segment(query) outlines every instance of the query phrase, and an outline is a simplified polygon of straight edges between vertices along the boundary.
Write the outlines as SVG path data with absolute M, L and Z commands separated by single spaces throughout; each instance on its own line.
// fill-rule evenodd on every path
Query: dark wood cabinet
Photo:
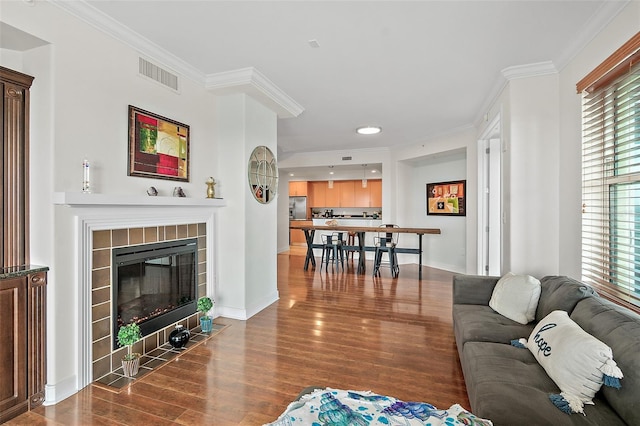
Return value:
M 0 110 L 3 119 L 0 155 L 2 190 L 0 194 L 0 203 L 2 210 L 2 225 L 0 231 L 0 424 L 43 403 L 45 398 L 46 368 L 46 275 L 48 268 L 30 265 L 29 241 L 30 237 L 29 226 L 29 93 L 33 77 L 0 66 L 0 85 L 3 95 Z
M 46 370 L 45 358 L 46 332 L 45 326 L 46 306 L 46 267 L 26 266 L 0 269 L 0 349 L 0 424 L 43 403 L 45 396 Z
M 3 343 L 0 350 L 0 423 L 28 410 L 27 387 L 26 383 L 27 343 L 26 323 L 27 301 L 27 290 L 24 277 L 0 280 L 0 325 L 0 338 Z
M 29 90 L 34 77 L 32 77 L 0 66 L 0 85 L 3 95 L 3 101 L 0 105 L 0 111 L 3 117 L 3 144 L 0 156 L 3 172 L 1 177 L 3 190 L 0 194 L 0 202 L 3 208 L 3 225 L 0 229 L 2 244 L 0 248 L 0 254 L 1 266 L 25 265 L 29 263 L 29 207 L 28 203 L 29 197 Z

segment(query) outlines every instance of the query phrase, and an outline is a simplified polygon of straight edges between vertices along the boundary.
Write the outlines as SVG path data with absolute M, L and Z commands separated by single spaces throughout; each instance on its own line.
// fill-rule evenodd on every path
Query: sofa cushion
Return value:
M 601 394 L 628 424 L 640 425 L 640 411 L 637 406 L 640 393 L 640 315 L 604 299 L 598 297 L 585 299 L 579 302 L 571 314 L 571 318 L 587 332 L 601 340 L 612 349 L 614 358 L 625 376 L 621 381 L 621 389 L 602 387 Z
M 509 272 L 500 279 L 494 288 L 491 298 L 488 305 L 497 312 L 506 317 L 521 324 L 526 324 L 534 320 L 537 306 L 541 291 L 540 286 L 540 281 L 533 277 L 528 275 L 519 275 Z
M 535 320 L 539 321 L 555 310 L 564 310 L 570 314 L 578 302 L 586 297 L 590 297 L 596 294 L 595 290 L 585 284 L 565 276 L 547 276 L 541 279 L 541 292 L 536 312 Z
M 477 416 L 491 420 L 495 426 L 528 425 L 603 425 L 612 426 L 625 424 L 609 405 L 599 394 L 594 398 L 595 406 L 585 406 L 585 415 L 568 415 L 557 409 L 549 399 L 549 394 L 558 393 L 559 389 L 529 351 L 504 344 L 484 342 L 467 342 L 464 347 L 461 362 L 472 411 Z
M 458 274 L 453 276 L 453 287 L 452 300 L 453 304 L 465 304 L 488 305 L 490 299 L 494 288 L 500 277 L 473 275 L 462 275 Z
M 566 311 L 556 310 L 549 314 L 538 323 L 529 337 L 526 345 L 541 365 L 562 391 L 562 397 L 567 401 L 572 412 L 577 413 L 583 413 L 583 404 L 592 404 L 592 399 L 602 386 L 605 374 L 618 378 L 622 378 L 620 371 L 613 360 L 612 350 L 605 344 L 584 330 L 569 317 Z
M 468 341 L 494 342 L 501 343 L 510 344 L 511 340 L 529 335 L 533 329 L 534 324 L 520 324 L 496 312 L 488 306 L 484 305 L 454 305 L 452 308 L 454 320 L 454 331 L 459 350 Z

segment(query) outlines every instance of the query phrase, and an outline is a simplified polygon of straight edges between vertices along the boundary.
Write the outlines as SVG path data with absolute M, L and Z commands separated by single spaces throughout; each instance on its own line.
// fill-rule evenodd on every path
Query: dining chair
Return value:
M 329 263 L 333 263 L 337 268 L 339 264 L 344 269 L 344 263 L 345 251 L 344 246 L 346 243 L 343 239 L 344 232 L 332 232 L 334 233 L 321 235 L 322 243 L 322 253 L 320 270 L 322 270 L 322 264 L 325 264 L 325 271 L 328 271 Z
M 380 276 L 380 267 L 389 267 L 393 278 L 397 278 L 399 274 L 399 267 L 397 258 L 397 254 L 395 250 L 397 246 L 399 237 L 399 233 L 393 231 L 394 228 L 398 228 L 400 226 L 393 224 L 384 224 L 379 226 L 380 230 L 374 238 L 375 253 L 373 275 L 376 276 Z M 383 254 L 386 253 L 388 260 L 383 262 Z

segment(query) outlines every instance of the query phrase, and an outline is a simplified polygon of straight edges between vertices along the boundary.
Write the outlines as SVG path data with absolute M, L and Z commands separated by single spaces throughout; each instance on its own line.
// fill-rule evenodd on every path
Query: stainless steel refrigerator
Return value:
M 302 220 L 306 219 L 306 213 L 307 197 L 303 196 L 294 196 L 289 198 L 289 218 L 292 220 Z

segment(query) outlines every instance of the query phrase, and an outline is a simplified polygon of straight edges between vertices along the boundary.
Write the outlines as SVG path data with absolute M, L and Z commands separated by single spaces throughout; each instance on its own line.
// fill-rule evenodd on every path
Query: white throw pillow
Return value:
M 585 331 L 568 316 L 566 311 L 557 310 L 552 312 L 539 322 L 530 335 L 526 345 L 549 376 L 561 390 L 561 398 L 550 398 L 560 408 L 557 399 L 563 399 L 563 403 L 574 413 L 584 413 L 583 404 L 593 404 L 592 399 L 603 384 L 605 375 L 619 379 L 623 378 L 622 373 L 613 360 L 613 356 L 611 348 Z
M 533 277 L 528 275 L 519 275 L 509 272 L 500 279 L 494 288 L 489 304 L 491 308 L 500 314 L 512 320 L 522 324 L 526 324 L 534 320 L 537 307 L 541 291 L 540 281 Z

